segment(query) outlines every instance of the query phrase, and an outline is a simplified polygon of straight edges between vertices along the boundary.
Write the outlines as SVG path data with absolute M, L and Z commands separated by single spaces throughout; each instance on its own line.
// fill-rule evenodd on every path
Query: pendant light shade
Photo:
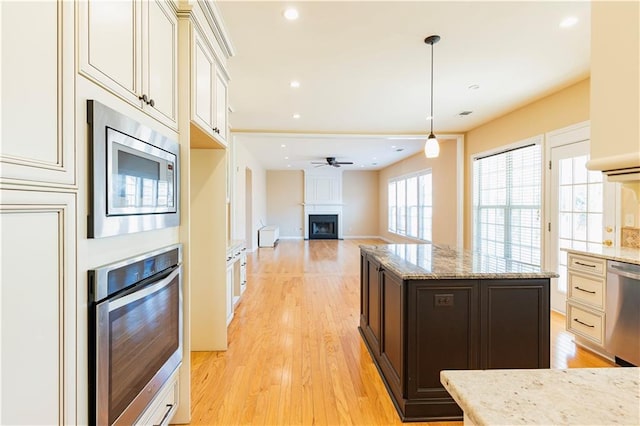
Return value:
M 440 40 L 440 36 L 436 35 L 432 35 L 424 39 L 424 43 L 431 45 L 431 79 L 430 102 L 430 116 L 431 118 L 430 133 L 425 145 L 424 151 L 427 158 L 434 158 L 439 156 L 440 149 L 438 140 L 433 133 L 433 123 L 434 119 L 433 110 L 433 45 Z
M 433 133 L 431 133 L 428 138 L 425 144 L 424 151 L 426 158 L 434 158 L 439 156 L 440 147 L 438 141 Z

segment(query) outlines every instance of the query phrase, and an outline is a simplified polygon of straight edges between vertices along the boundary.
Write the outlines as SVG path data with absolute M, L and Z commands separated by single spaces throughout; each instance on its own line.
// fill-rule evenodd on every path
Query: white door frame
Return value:
M 557 223 L 552 223 L 552 208 L 554 205 L 551 198 L 553 192 L 551 187 L 552 181 L 552 172 L 551 168 L 552 154 L 553 149 L 563 146 L 586 141 L 590 142 L 590 121 L 586 121 L 552 131 L 545 134 L 545 201 L 544 248 L 545 246 L 544 261 L 545 269 L 549 269 L 552 263 L 551 256 L 556 255 L 556 250 L 550 249 L 555 246 L 551 238 L 552 234 L 549 227 L 558 227 Z M 615 231 L 602 236 L 604 238 L 612 239 L 614 247 L 617 242 L 617 236 L 618 224 L 617 213 L 619 210 L 619 198 L 616 191 L 608 190 L 607 177 L 603 177 L 604 184 L 603 189 L 603 205 L 614 205 L 613 211 L 605 209 L 603 211 L 603 224 L 605 227 L 611 225 Z M 564 307 L 557 303 L 554 306 L 553 299 L 553 295 L 558 294 L 556 290 L 557 286 L 556 279 L 554 278 L 551 285 L 552 301 L 552 309 L 565 313 Z

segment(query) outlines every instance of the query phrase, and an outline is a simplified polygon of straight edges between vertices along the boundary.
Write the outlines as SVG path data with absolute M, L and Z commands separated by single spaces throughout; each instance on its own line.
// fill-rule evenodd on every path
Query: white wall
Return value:
M 234 228 L 232 234 L 232 239 L 238 239 L 245 240 L 249 251 L 256 249 L 258 245 L 257 239 L 258 229 L 267 223 L 267 185 L 266 170 L 261 166 L 259 161 L 247 150 L 243 143 L 243 135 L 231 135 L 234 146 L 235 154 L 234 167 L 232 171 L 235 175 L 233 215 L 235 215 Z M 252 173 L 252 192 L 253 196 L 252 207 L 252 229 L 249 236 L 246 230 L 246 216 L 245 212 L 246 206 L 245 199 L 246 177 L 246 170 L 248 167 Z

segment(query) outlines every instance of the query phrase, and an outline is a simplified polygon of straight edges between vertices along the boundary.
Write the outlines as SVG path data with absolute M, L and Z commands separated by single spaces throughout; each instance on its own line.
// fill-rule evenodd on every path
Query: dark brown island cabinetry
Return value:
M 491 278 L 449 278 L 434 278 L 408 279 L 395 271 L 390 270 L 375 256 L 362 251 L 361 260 L 361 294 L 360 331 L 402 420 L 407 421 L 437 421 L 462 419 L 462 411 L 440 383 L 440 370 L 494 369 L 499 368 L 550 368 L 549 278 L 532 278 L 525 274 L 526 278 L 496 278 L 497 274 L 491 274 Z

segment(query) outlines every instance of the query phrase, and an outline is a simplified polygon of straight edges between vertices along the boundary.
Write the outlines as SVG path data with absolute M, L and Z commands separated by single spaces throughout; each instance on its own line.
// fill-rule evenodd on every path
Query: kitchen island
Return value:
M 402 421 L 441 421 L 462 419 L 462 411 L 440 382 L 440 370 L 459 370 L 519 368 L 525 369 L 550 368 L 550 333 L 549 280 L 557 275 L 523 263 L 433 244 L 361 245 L 361 289 L 360 332 Z
M 442 383 L 464 411 L 464 425 L 520 424 L 539 425 L 611 425 L 615 424 L 640 425 L 640 368 L 579 368 L 581 369 L 454 371 L 441 371 Z

